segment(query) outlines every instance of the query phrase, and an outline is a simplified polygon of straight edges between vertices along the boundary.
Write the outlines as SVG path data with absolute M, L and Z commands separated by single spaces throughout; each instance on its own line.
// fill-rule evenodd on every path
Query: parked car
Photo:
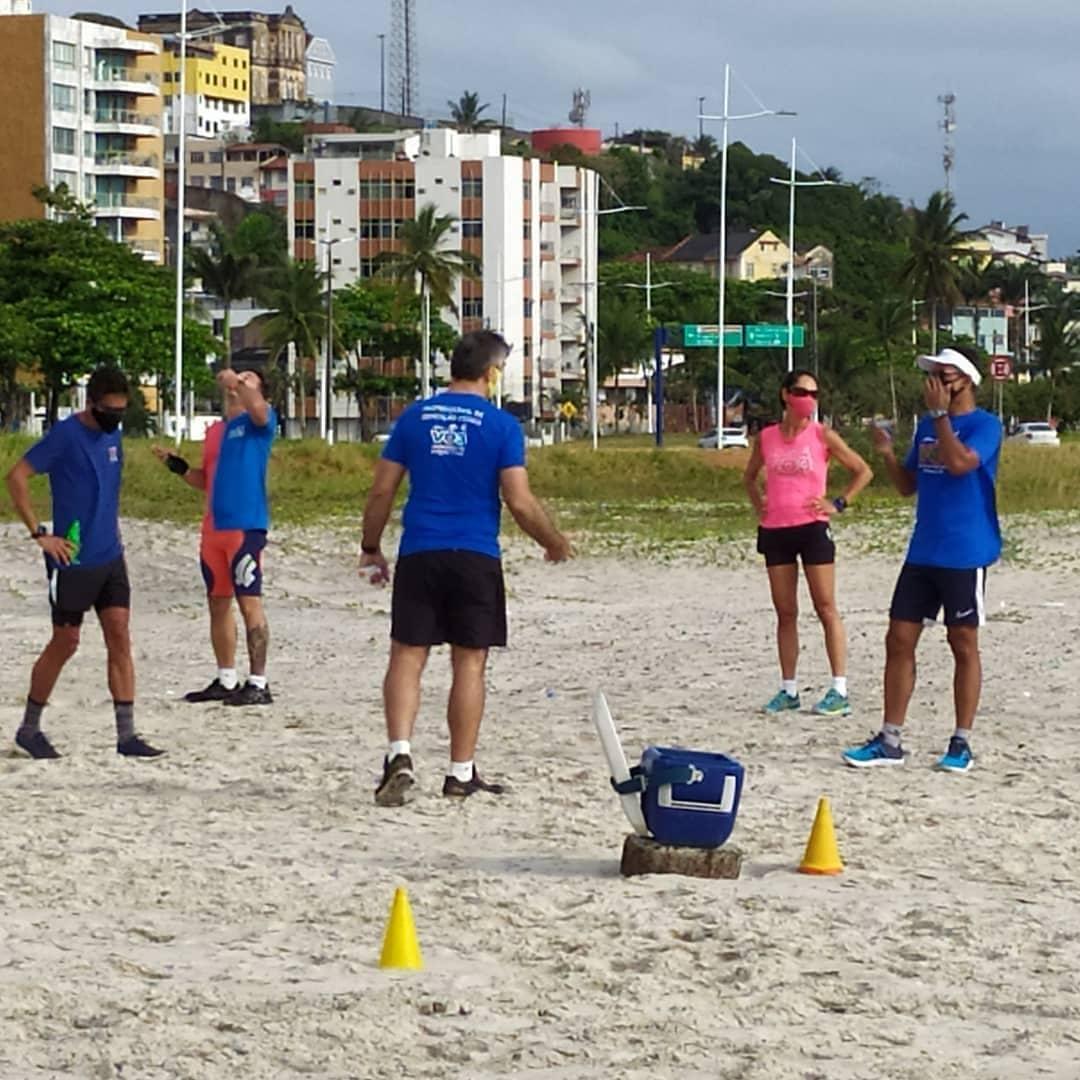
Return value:
M 1048 422 L 1026 422 L 1018 424 L 1008 437 L 1010 441 L 1022 442 L 1031 445 L 1037 445 L 1059 447 L 1060 441 L 1057 432 Z
M 734 448 L 748 448 L 749 445 L 745 429 L 740 427 L 724 427 L 723 432 L 721 449 Z M 705 449 L 717 449 L 717 429 L 713 429 L 699 438 L 698 447 Z

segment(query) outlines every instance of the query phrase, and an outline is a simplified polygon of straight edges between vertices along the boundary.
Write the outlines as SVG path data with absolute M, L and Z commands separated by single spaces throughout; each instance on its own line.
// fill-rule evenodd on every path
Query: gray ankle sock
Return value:
M 36 701 L 28 696 L 26 703 L 22 724 L 20 729 L 28 734 L 35 734 L 41 730 L 41 718 L 45 705 Z
M 882 728 L 882 732 L 886 745 L 895 748 L 899 747 L 901 743 L 902 727 L 886 723 Z
M 135 735 L 134 718 L 134 702 L 114 701 L 115 718 L 118 743 L 122 743 Z

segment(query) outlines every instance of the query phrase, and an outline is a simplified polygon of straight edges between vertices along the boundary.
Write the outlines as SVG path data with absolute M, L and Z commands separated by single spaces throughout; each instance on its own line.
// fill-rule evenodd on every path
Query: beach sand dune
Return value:
M 852 719 L 823 721 L 804 713 L 766 720 L 756 711 L 777 683 L 766 577 L 746 544 L 703 566 L 685 555 L 667 564 L 620 555 L 551 567 L 522 546 L 508 555 L 512 648 L 493 658 L 480 768 L 513 786 L 509 796 L 450 805 L 439 796 L 447 748 L 443 711 L 449 664 L 442 650 L 433 655 L 415 744 L 422 794 L 402 811 L 379 811 L 370 800 L 384 746 L 380 700 L 390 595 L 356 582 L 352 535 L 331 530 L 279 530 L 269 551 L 272 710 L 183 705 L 181 695 L 212 677 L 192 531 L 130 522 L 124 527 L 134 585 L 139 729 L 170 752 L 154 764 L 116 758 L 99 633 L 93 619 L 46 715 L 46 729 L 66 756 L 53 764 L 0 758 L 3 919 L 0 923 L 0 1076 L 13 1078 L 486 1077 L 781 1080 L 1080 1077 L 1080 733 L 1077 729 L 1080 625 L 1076 527 L 1025 526 L 1021 560 L 991 572 L 985 686 L 971 775 L 943 776 L 930 768 L 951 732 L 951 662 L 941 628 L 926 632 L 904 770 L 846 770 L 838 751 L 878 728 L 885 611 L 900 557 L 853 533 L 840 569 L 840 604 L 850 632 Z M 587 713 L 593 686 L 604 687 L 632 759 L 650 742 L 730 752 L 747 766 L 743 804 L 733 839 L 747 854 L 738 882 L 618 876 L 624 825 Z M 0 700 L 5 741 L 17 726 L 31 662 L 48 633 L 43 576 L 20 528 L 0 528 Z M 421 974 L 383 973 L 375 966 L 394 887 L 408 886 L 427 967 Z M 830 795 L 846 873 L 830 880 L 795 874 L 819 795 Z M 804 592 L 804 706 L 828 686 L 822 641 Z

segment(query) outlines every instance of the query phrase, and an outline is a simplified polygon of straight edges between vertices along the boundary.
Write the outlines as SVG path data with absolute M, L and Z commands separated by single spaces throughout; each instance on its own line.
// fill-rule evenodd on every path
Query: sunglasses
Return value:
M 809 397 L 815 400 L 819 399 L 819 390 L 807 388 L 802 386 L 794 386 L 787 389 L 789 396 L 800 398 Z

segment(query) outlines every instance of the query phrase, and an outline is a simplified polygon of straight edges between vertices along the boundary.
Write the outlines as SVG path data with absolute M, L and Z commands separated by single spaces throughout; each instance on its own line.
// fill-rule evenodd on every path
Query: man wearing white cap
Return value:
M 984 594 L 986 569 L 998 559 L 1002 546 L 994 493 L 1003 430 L 996 416 L 976 407 L 975 390 L 981 380 L 974 348 L 953 345 L 934 356 L 920 356 L 917 362 L 928 374 L 924 388 L 928 412 L 919 421 L 910 450 L 902 463 L 895 456 L 890 434 L 875 428 L 874 442 L 899 493 L 916 496 L 916 523 L 892 600 L 886 646 L 883 728 L 868 743 L 843 751 L 843 760 L 854 768 L 904 764 L 901 733 L 914 687 L 916 647 L 924 625 L 934 622 L 942 609 L 955 665 L 954 685 L 956 729 L 937 767 L 951 772 L 966 772 L 974 762 L 969 741 L 982 685 L 977 629 L 985 622 Z

